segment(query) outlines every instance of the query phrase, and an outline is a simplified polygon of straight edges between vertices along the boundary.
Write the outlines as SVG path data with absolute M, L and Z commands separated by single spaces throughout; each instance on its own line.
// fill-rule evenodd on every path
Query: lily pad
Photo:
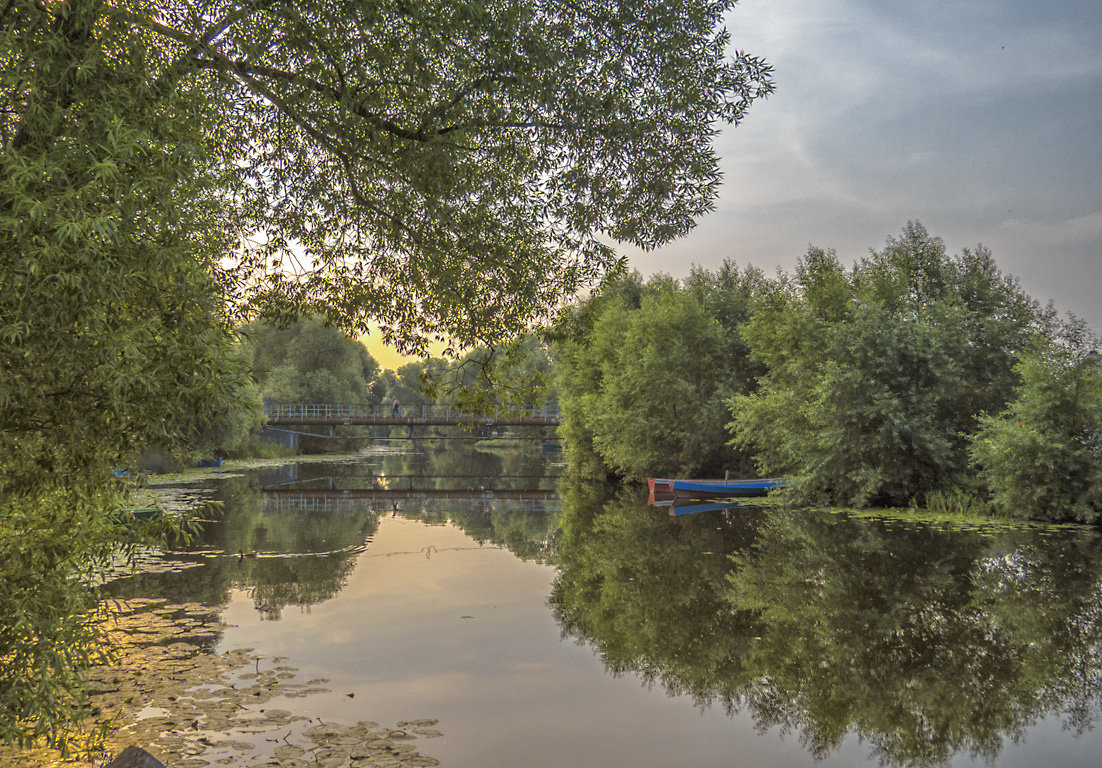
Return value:
M 303 768 L 370 768 L 435 766 L 438 761 L 417 751 L 414 740 L 439 735 L 433 719 L 401 721 L 392 728 L 364 720 L 352 726 L 329 722 L 309 726 L 309 697 L 326 692 L 320 679 L 295 684 L 298 670 L 244 648 L 216 654 L 206 650 L 198 638 L 215 636 L 220 620 L 212 609 L 195 603 L 173 605 L 161 600 L 114 601 L 106 632 L 115 645 L 115 663 L 91 669 L 89 676 L 96 721 L 87 723 L 90 730 L 102 725 L 108 729 L 107 752 L 93 762 L 65 761 L 70 768 L 93 768 L 131 744 L 139 744 L 171 768 L 205 768 L 212 766 Z M 0 764 L 40 768 L 63 764 L 55 751 L 0 747 Z M 299 714 L 265 704 L 271 699 L 304 698 Z

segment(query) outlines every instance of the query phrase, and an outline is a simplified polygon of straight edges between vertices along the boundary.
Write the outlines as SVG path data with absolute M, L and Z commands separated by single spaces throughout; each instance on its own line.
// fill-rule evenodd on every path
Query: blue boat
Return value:
M 785 481 L 779 478 L 764 478 L 760 479 L 736 480 L 684 480 L 674 479 L 670 480 L 670 489 L 676 495 L 691 495 L 699 498 L 712 497 L 755 497 L 764 496 L 770 491 L 785 485 Z
M 214 468 L 221 467 L 223 460 L 222 456 L 217 458 L 207 459 L 200 459 L 196 461 L 196 467 L 203 468 Z
M 652 497 L 699 498 L 757 497 L 766 495 L 770 491 L 786 485 L 786 481 L 779 478 L 733 479 L 681 479 L 647 478 Z

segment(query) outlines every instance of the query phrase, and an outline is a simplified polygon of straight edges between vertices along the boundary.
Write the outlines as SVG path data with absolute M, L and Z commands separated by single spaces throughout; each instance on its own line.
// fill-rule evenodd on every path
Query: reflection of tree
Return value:
M 550 562 L 554 549 L 557 512 L 546 508 L 526 510 L 511 508 L 509 502 L 499 500 L 482 504 L 472 503 L 469 509 L 456 509 L 449 512 L 448 517 L 450 521 L 479 543 L 489 542 L 506 548 L 520 559 L 541 562 Z
M 345 509 L 334 511 L 279 509 L 265 504 L 265 497 L 245 476 L 222 480 L 217 488 L 223 505 L 201 529 L 198 538 L 188 549 L 195 554 L 181 553 L 180 560 L 200 562 L 205 566 L 176 573 L 145 573 L 123 581 L 112 587 L 113 594 L 128 596 L 161 596 L 180 602 L 192 600 L 211 605 L 227 602 L 230 588 L 242 588 L 250 594 L 259 612 L 267 619 L 277 619 L 287 605 L 307 607 L 333 597 L 342 589 L 355 564 L 355 552 L 377 531 L 378 517 L 369 510 Z
M 283 484 L 284 488 L 369 488 L 408 483 L 415 488 L 486 487 L 495 490 L 553 487 L 554 476 L 544 477 L 545 463 L 536 446 L 518 446 L 484 451 L 467 442 L 450 441 L 441 445 L 425 444 L 419 450 L 386 455 L 377 461 L 349 462 L 318 462 L 221 479 L 216 487 L 221 506 L 202 527 L 197 540 L 173 554 L 174 559 L 203 565 L 182 571 L 144 572 L 110 586 L 111 594 L 122 597 L 163 597 L 179 603 L 193 601 L 215 606 L 228 601 L 231 588 L 246 590 L 263 618 L 278 619 L 286 606 L 308 607 L 333 597 L 342 589 L 355 565 L 356 554 L 378 529 L 377 503 L 367 499 L 329 506 L 295 508 L 294 503 L 282 505 L 263 493 L 262 486 Z M 458 505 L 438 506 L 430 499 L 426 508 L 403 506 L 398 513 L 430 523 L 452 521 L 475 540 L 505 546 L 521 558 L 545 561 L 550 558 L 557 508 L 543 500 L 473 498 Z M 390 503 L 382 505 L 389 515 Z
M 771 518 L 755 548 L 735 555 L 729 595 L 732 605 L 760 615 L 766 629 L 747 657 L 758 681 L 744 696 L 762 722 L 800 729 L 808 748 L 817 755 L 831 751 L 852 729 L 871 742 L 877 752 L 891 761 L 936 763 L 963 749 L 994 757 L 1004 736 L 1017 736 L 1035 713 L 1036 685 L 1021 685 L 1015 670 L 1021 649 L 998 628 L 999 617 L 985 614 L 986 591 L 972 576 L 991 542 L 970 534 L 949 536 L 930 530 L 890 530 L 870 522 L 833 517 L 789 515 Z
M 441 488 L 463 486 L 465 477 L 472 476 L 472 480 L 483 478 L 487 479 L 506 474 L 512 474 L 511 469 L 507 470 L 502 457 L 495 453 L 481 451 L 471 444 L 455 441 L 455 445 L 436 449 L 427 447 L 421 454 L 424 462 L 421 467 L 422 481 L 428 483 L 425 487 Z
M 817 514 L 739 511 L 673 520 L 627 497 L 606 501 L 597 513 L 575 494 L 565 494 L 559 557 L 561 571 L 551 602 L 565 630 L 596 645 L 614 673 L 634 671 L 672 691 L 751 712 L 761 726 L 796 730 L 811 753 L 824 757 L 852 733 L 869 743 L 877 757 L 887 763 L 934 765 L 962 751 L 989 758 L 1043 715 L 1057 715 L 1072 729 L 1086 729 L 1097 715 L 1102 687 L 1102 606 L 1098 595 L 1102 572 L 1095 535 L 1070 533 L 1044 538 L 1035 531 L 972 532 Z
M 225 504 L 222 522 L 207 527 L 202 543 L 231 556 L 218 561 L 233 570 L 235 585 L 247 589 L 260 612 L 268 619 L 278 619 L 283 608 L 288 605 L 309 606 L 331 598 L 343 587 L 355 563 L 354 556 L 358 548 L 373 535 L 378 526 L 377 515 L 365 510 L 299 511 L 264 506 L 264 494 L 247 486 L 245 479 L 230 479 L 222 488 Z
M 473 489 L 504 490 L 544 488 L 551 490 L 556 479 L 536 445 L 529 443 L 484 449 L 472 444 L 457 441 L 449 445 L 428 447 L 414 454 L 390 456 L 384 460 L 385 473 L 391 475 L 413 476 L 412 487 L 429 488 L 469 487 Z M 557 510 L 513 500 L 496 499 L 482 500 L 473 499 L 462 506 L 432 507 L 416 510 L 417 519 L 431 523 L 451 522 L 479 543 L 490 542 L 505 547 L 522 559 L 548 561 L 553 545 Z M 402 514 L 409 515 L 411 510 L 402 510 Z
M 384 455 L 379 475 L 385 477 L 399 477 L 404 481 L 412 477 L 415 487 L 428 488 L 463 487 L 465 479 L 473 482 L 472 488 L 482 486 L 478 481 L 490 481 L 494 489 L 544 487 L 551 488 L 558 473 L 549 468 L 545 457 L 541 455 L 538 445 L 533 442 L 511 444 L 506 442 L 502 446 L 480 447 L 472 442 L 456 441 L 425 441 L 416 443 L 416 450 Z
M 649 682 L 661 681 L 670 692 L 691 694 L 700 703 L 718 701 L 731 705 L 748 680 L 743 661 L 749 644 L 759 630 L 750 611 L 731 612 L 724 602 L 729 566 L 725 553 L 743 546 L 753 537 L 754 527 L 743 515 L 673 518 L 641 503 L 630 493 L 602 503 L 603 487 L 562 485 L 563 518 L 557 555 L 560 572 L 550 601 L 565 632 L 585 638 L 599 649 L 613 673 L 638 672 Z
M 241 570 L 241 581 L 247 588 L 257 610 L 265 619 L 278 620 L 284 608 L 293 605 L 306 608 L 334 597 L 345 585 L 355 563 L 352 553 L 347 552 L 323 556 L 268 558 L 252 560 Z

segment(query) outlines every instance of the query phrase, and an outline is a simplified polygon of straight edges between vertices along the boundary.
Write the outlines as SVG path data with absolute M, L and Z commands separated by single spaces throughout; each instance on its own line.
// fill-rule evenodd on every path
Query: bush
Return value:
M 985 417 L 971 447 L 971 455 L 992 493 L 994 506 L 1013 516 L 1050 520 L 1070 520 L 1093 523 L 1102 518 L 1102 358 L 1099 354 L 1099 341 L 1081 322 L 1073 320 L 1060 329 L 1055 338 L 1041 345 L 1017 366 L 1022 380 L 1010 405 L 1001 414 Z

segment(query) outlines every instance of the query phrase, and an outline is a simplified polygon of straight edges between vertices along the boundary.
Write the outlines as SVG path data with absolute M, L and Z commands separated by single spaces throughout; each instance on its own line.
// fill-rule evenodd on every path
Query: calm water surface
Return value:
M 752 507 L 677 517 L 645 504 L 637 492 L 619 494 L 556 480 L 556 467 L 533 445 L 482 451 L 458 441 L 445 445 L 415 443 L 406 451 L 236 474 L 206 484 L 224 506 L 190 550 L 172 556 L 202 564 L 183 573 L 142 575 L 119 583 L 124 594 L 200 601 L 220 607 L 226 627 L 219 648 L 250 647 L 298 667 L 304 679 L 327 677 L 332 691 L 280 706 L 330 721 L 437 719 L 444 736 L 419 745 L 449 768 L 509 766 L 800 766 L 904 765 L 1099 766 L 1102 742 L 1097 729 L 1102 694 L 1102 538 L 1081 528 L 976 528 L 815 513 L 765 513 Z

